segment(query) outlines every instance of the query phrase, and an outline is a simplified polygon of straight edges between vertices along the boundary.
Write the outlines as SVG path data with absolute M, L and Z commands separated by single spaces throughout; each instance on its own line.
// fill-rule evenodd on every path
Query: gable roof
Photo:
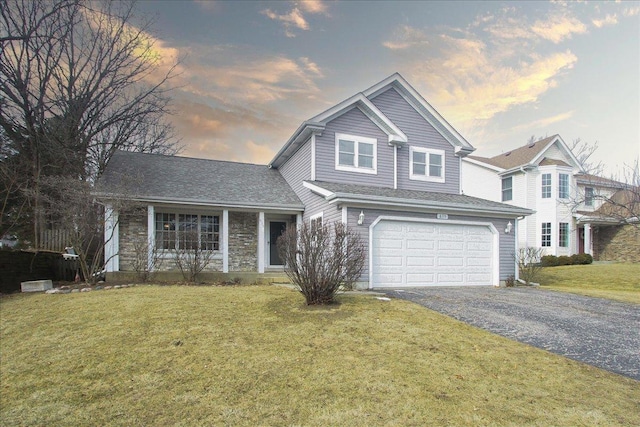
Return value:
M 532 210 L 506 204 L 464 195 L 457 194 L 397 189 L 351 184 L 317 181 L 304 181 L 303 185 L 312 191 L 322 196 L 331 204 L 347 203 L 364 206 L 368 205 L 376 208 L 396 206 L 405 209 L 420 209 L 425 210 L 455 212 L 462 214 L 472 214 L 476 216 L 510 217 L 533 214 Z
M 407 136 L 385 115 L 369 100 L 392 87 L 428 122 L 450 143 L 455 147 L 456 152 L 464 156 L 476 149 L 467 141 L 398 73 L 394 74 L 366 90 L 356 94 L 325 111 L 302 123 L 271 161 L 268 166 L 276 168 L 280 166 L 314 133 L 321 133 L 325 128 L 328 122 L 355 108 L 359 108 L 369 119 L 388 135 L 389 144 L 402 145 L 408 142 Z
M 97 186 L 98 191 L 96 195 L 107 198 L 111 195 L 123 195 L 133 200 L 166 203 L 174 203 L 226 207 L 238 207 L 300 211 L 305 207 L 278 171 L 269 169 L 266 165 L 262 165 L 164 155 L 117 151 L 111 159 Z
M 580 163 L 559 135 L 556 135 L 519 147 L 515 149 L 490 158 L 474 156 L 468 156 L 473 160 L 491 165 L 506 171 L 522 167 L 529 167 L 537 165 L 547 165 L 554 164 L 558 165 L 571 166 L 565 162 L 554 159 L 549 159 L 544 156 L 545 152 L 553 145 L 557 143 L 562 150 L 566 152 L 573 162 L 575 166 L 582 170 Z

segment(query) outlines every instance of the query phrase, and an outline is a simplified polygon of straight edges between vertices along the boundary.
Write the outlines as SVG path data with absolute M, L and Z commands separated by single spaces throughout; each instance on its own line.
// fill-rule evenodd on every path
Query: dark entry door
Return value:
M 277 240 L 284 232 L 286 228 L 286 222 L 278 221 L 270 221 L 269 234 L 269 264 L 272 266 L 280 266 L 284 264 L 280 259 L 277 248 Z

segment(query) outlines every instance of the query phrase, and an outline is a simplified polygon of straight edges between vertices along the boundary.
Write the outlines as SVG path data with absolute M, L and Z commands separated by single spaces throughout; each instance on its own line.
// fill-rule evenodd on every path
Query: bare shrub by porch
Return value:
M 364 244 L 359 236 L 339 221 L 330 226 L 313 221 L 310 225 L 306 223 L 297 228 L 293 227 L 286 230 L 277 242 L 281 260 L 285 263 L 285 272 L 292 282 L 305 297 L 307 305 L 328 304 L 333 303 L 335 294 L 341 289 L 350 289 L 362 273 L 365 261 L 365 255 Z

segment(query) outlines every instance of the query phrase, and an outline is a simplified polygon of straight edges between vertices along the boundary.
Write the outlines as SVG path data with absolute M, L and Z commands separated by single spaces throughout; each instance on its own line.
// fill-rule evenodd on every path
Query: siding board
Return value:
M 398 189 L 406 189 L 428 191 L 459 194 L 460 190 L 460 160 L 455 154 L 454 147 L 409 104 L 404 99 L 395 89 L 391 88 L 370 100 L 378 108 L 396 125 L 408 136 L 408 146 L 398 150 Z M 445 150 L 445 183 L 409 180 L 410 167 L 409 146 L 415 146 L 425 148 Z

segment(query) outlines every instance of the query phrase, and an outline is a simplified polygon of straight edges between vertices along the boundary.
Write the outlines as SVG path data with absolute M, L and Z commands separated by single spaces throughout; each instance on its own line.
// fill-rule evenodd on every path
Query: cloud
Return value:
M 278 14 L 274 12 L 269 9 L 262 11 L 263 14 L 273 20 L 277 20 L 283 22 L 286 28 L 293 26 L 300 29 L 305 30 L 309 30 L 309 25 L 302 14 L 302 12 L 298 8 L 294 8 L 287 14 Z
M 411 48 L 423 44 L 428 44 L 427 36 L 423 31 L 407 25 L 404 25 L 395 31 L 391 40 L 383 42 L 383 46 L 384 46 L 392 50 L 399 50 Z
M 605 18 L 601 19 L 593 19 L 592 22 L 595 27 L 600 28 L 606 25 L 613 25 L 618 23 L 618 19 L 616 14 L 610 15 L 612 14 L 607 14 Z
M 280 14 L 268 9 L 261 11 L 262 14 L 273 20 L 282 22 L 284 26 L 286 36 L 292 38 L 296 37 L 296 34 L 293 29 L 305 30 L 306 31 L 310 30 L 310 26 L 303 13 L 316 14 L 321 14 L 329 16 L 327 4 L 320 0 L 301 0 L 303 1 L 292 2 L 293 7 L 288 13 Z
M 325 2 L 321 0 L 303 0 L 296 3 L 306 12 L 314 14 L 323 14 L 328 15 L 328 8 Z
M 566 120 L 574 116 L 575 110 L 562 113 L 552 116 L 544 118 L 520 125 L 514 127 L 510 130 L 519 132 L 526 130 L 533 129 L 537 131 L 550 125 L 556 123 Z
M 586 33 L 587 28 L 581 21 L 574 17 L 559 15 L 555 15 L 546 20 L 540 20 L 535 22 L 531 29 L 535 34 L 542 38 L 557 44 L 567 38 L 571 38 L 572 34 L 579 34 Z
M 636 16 L 640 14 L 640 6 L 636 7 L 628 7 L 623 10 L 623 14 L 625 17 L 629 17 Z

